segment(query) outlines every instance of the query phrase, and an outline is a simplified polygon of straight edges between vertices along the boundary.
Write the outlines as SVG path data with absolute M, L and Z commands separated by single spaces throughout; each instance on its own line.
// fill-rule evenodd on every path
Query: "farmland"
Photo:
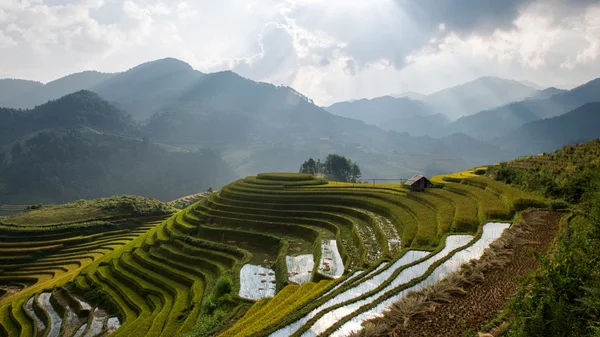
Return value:
M 0 252 L 2 296 L 0 303 L 0 334 L 10 336 L 67 335 L 72 336 L 105 335 L 110 331 L 112 336 L 266 336 L 289 336 L 346 335 L 370 318 L 377 317 L 409 291 L 424 288 L 441 279 L 472 258 L 479 258 L 485 249 L 505 231 L 518 213 L 529 206 L 545 207 L 545 199 L 487 178 L 476 170 L 432 178 L 438 186 L 423 192 L 412 192 L 399 185 L 382 185 L 330 183 L 307 174 L 265 173 L 235 181 L 216 192 L 208 194 L 162 221 L 112 221 L 102 214 L 94 219 L 75 212 L 77 221 L 70 223 L 60 211 L 55 212 L 59 225 L 47 220 L 40 226 L 34 226 L 35 214 L 12 216 L 23 224 L 3 225 Z M 104 208 L 92 205 L 98 213 Z

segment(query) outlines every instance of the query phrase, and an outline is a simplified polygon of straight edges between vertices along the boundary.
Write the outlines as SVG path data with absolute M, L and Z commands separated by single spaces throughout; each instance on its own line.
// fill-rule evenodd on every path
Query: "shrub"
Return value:
M 215 295 L 218 299 L 219 298 L 227 294 L 231 293 L 231 292 L 233 288 L 233 282 L 232 278 L 228 275 L 221 275 L 223 276 L 219 277 L 216 283 L 215 291 Z
M 570 207 L 569 204 L 564 201 L 560 200 L 554 200 L 550 202 L 550 205 L 549 205 L 552 210 L 562 210 L 567 209 Z

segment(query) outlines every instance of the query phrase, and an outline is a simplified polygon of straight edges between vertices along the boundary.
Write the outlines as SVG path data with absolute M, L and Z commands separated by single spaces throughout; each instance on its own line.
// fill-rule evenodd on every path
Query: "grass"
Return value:
M 37 206 L 33 209 L 20 213 L 2 218 L 0 223 L 26 227 L 38 227 L 80 223 L 99 219 L 115 217 L 164 215 L 170 213 L 174 210 L 166 204 L 154 199 L 132 196 L 115 196 L 115 197 L 95 199 L 93 200 L 79 200 L 71 203 L 59 205 L 43 205 Z
M 218 336 L 221 337 L 240 337 L 261 334 L 263 329 L 276 322 L 295 310 L 306 302 L 322 293 L 324 289 L 331 285 L 332 281 L 321 281 L 318 283 L 307 283 L 301 286 L 293 285 L 288 286 L 278 293 L 274 298 L 267 301 L 259 301 L 249 310 L 245 316 L 241 319 L 231 328 Z

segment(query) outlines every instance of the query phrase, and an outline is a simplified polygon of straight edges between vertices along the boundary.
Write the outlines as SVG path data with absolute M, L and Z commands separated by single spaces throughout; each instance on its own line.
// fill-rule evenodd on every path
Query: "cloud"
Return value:
M 279 84 L 289 84 L 296 75 L 298 69 L 297 65 L 298 55 L 294 43 L 293 33 L 284 25 L 273 22 L 265 24 L 257 42 L 260 47 L 261 51 L 257 54 L 249 58 L 238 60 L 232 69 L 243 76 L 273 82 Z
M 411 1 L 389 0 L 227 0 L 217 1 L 179 0 L 0 0 L 0 77 L 16 77 L 47 81 L 73 72 L 91 69 L 111 72 L 124 70 L 143 62 L 164 57 L 176 57 L 205 72 L 231 69 L 250 79 L 291 86 L 323 105 L 336 100 L 377 96 L 405 91 L 429 92 L 486 75 L 533 80 L 547 85 L 571 86 L 600 75 L 600 14 L 597 0 L 431 0 Z

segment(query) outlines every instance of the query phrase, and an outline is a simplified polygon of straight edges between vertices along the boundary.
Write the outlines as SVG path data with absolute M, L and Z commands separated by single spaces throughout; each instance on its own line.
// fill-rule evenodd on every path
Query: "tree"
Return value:
M 318 169 L 317 164 L 314 160 L 313 158 L 309 158 L 309 160 L 304 162 L 301 166 L 299 173 L 305 173 L 314 174 L 318 173 Z
M 300 173 L 308 173 L 312 174 L 323 173 L 329 175 L 331 179 L 344 182 L 357 182 L 362 175 L 361 171 L 358 165 L 346 157 L 335 154 L 329 154 L 323 163 L 319 159 L 315 160 L 311 158 L 303 163 L 300 168 Z
M 350 172 L 351 174 L 351 182 L 355 183 L 363 176 L 359 167 L 356 163 L 352 163 Z

